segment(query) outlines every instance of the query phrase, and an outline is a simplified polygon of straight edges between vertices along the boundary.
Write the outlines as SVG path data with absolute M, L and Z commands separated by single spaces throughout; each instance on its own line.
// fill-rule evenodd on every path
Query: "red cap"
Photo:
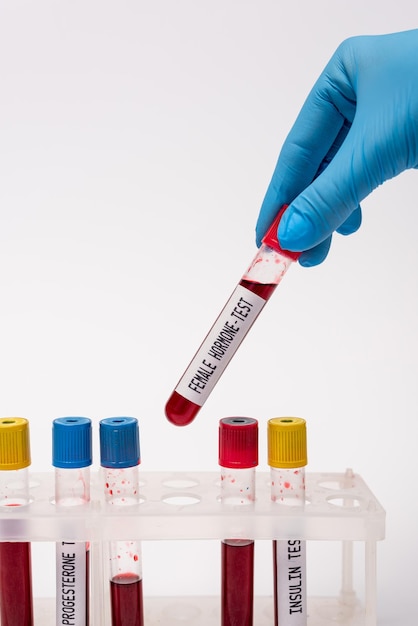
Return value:
M 223 467 L 232 468 L 251 468 L 258 465 L 258 423 L 256 419 L 244 417 L 231 417 L 221 419 L 219 423 L 219 465 Z
M 302 252 L 294 252 L 282 249 L 279 243 L 277 235 L 277 230 L 281 219 L 288 205 L 283 205 L 280 210 L 278 214 L 272 223 L 262 240 L 262 242 L 271 248 L 285 255 L 293 260 L 297 260 Z

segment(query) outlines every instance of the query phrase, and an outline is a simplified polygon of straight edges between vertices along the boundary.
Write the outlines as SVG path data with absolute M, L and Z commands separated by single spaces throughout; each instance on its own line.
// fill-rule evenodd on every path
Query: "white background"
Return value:
M 260 468 L 266 471 L 265 424 L 270 417 L 281 415 L 305 416 L 309 430 L 309 470 L 342 471 L 349 466 L 362 475 L 387 510 L 387 539 L 379 545 L 379 624 L 412 626 L 418 622 L 416 564 L 418 560 L 416 477 L 418 367 L 416 205 L 418 174 L 412 170 L 385 184 L 363 203 L 364 222 L 360 232 L 348 238 L 336 236 L 327 262 L 311 270 L 294 264 L 192 426 L 176 429 L 164 417 L 164 404 L 203 337 L 255 253 L 254 224 L 282 143 L 309 89 L 338 44 L 349 35 L 386 33 L 418 26 L 418 5 L 413 0 L 383 1 L 178 0 L 37 2 L 0 2 L 0 415 L 24 416 L 30 420 L 34 471 L 50 471 L 50 429 L 55 416 L 86 415 L 95 422 L 95 464 L 97 468 L 97 423 L 103 416 L 132 415 L 140 419 L 143 470 L 217 470 L 217 428 L 219 417 L 243 414 L 260 419 Z M 144 547 L 144 589 L 146 593 L 219 593 L 218 549 L 183 545 L 180 563 L 168 551 L 155 558 L 154 548 Z M 257 576 L 257 593 L 270 594 L 267 557 Z M 35 581 L 40 594 L 54 576 L 52 559 Z M 317 577 L 326 586 L 327 577 L 323 571 Z M 195 572 L 188 577 L 189 559 Z

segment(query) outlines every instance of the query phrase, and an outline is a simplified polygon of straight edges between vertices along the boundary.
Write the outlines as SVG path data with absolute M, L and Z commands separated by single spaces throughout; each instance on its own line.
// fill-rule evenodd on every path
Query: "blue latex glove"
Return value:
M 256 230 L 258 244 L 282 204 L 290 204 L 279 225 L 278 235 L 282 248 L 294 251 L 304 251 L 299 260 L 303 266 L 316 265 L 324 260 L 330 247 L 332 233 L 350 234 L 358 229 L 361 223 L 360 202 L 377 186 L 407 169 L 418 167 L 418 29 L 381 36 L 365 36 L 350 38 L 340 45 L 315 84 L 284 144 L 259 214 Z

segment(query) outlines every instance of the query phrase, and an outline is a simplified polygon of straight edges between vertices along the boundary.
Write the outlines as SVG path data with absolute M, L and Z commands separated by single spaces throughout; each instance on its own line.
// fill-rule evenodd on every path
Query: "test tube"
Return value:
M 92 451 L 91 420 L 84 417 L 63 417 L 54 420 L 52 430 L 52 464 L 55 468 L 55 503 L 57 507 L 63 507 L 86 506 L 90 500 L 90 468 L 92 461 Z M 90 547 L 88 542 L 78 542 L 63 540 L 56 545 L 56 625 L 89 626 L 89 583 Z
M 120 507 L 133 506 L 140 502 L 138 466 L 140 462 L 139 435 L 138 421 L 131 417 L 114 417 L 105 419 L 100 422 L 100 450 L 105 499 L 109 506 Z M 139 541 L 121 541 L 111 541 L 109 548 L 110 575 L 111 621 L 112 626 L 144 626 L 143 609 L 141 545 Z
M 278 242 L 277 233 L 278 224 L 287 206 L 283 206 L 267 232 L 255 257 L 247 270 L 244 274 L 176 386 L 165 407 L 165 412 L 169 421 L 178 426 L 183 426 L 191 423 L 209 396 L 222 374 L 265 305 L 282 279 L 292 262 L 301 254 L 283 250 Z
M 255 499 L 255 469 L 258 463 L 258 423 L 255 419 L 244 417 L 230 417 L 219 420 L 219 464 L 221 468 L 221 502 L 224 506 L 228 505 L 239 506 L 253 506 Z M 247 538 L 238 537 L 222 540 L 221 548 L 221 626 L 253 626 L 254 578 L 254 541 Z
M 33 626 L 32 574 L 31 569 L 31 550 L 29 542 L 1 541 L 0 546 L 0 622 L 2 626 Z M 0 507 L 18 507 L 27 505 L 30 501 L 28 468 L 31 462 L 30 453 L 29 424 L 27 420 L 23 418 L 12 417 L 0 419 Z
M 304 419 L 293 417 L 272 418 L 268 422 L 268 461 L 271 473 L 271 500 L 279 506 L 292 506 L 304 508 L 305 503 L 305 468 L 307 462 L 306 423 Z M 274 585 L 274 626 L 307 626 L 306 571 L 306 542 L 297 537 L 273 541 Z

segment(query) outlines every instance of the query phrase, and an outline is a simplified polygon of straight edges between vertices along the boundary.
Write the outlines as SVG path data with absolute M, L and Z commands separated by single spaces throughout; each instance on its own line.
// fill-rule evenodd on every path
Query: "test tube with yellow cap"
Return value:
M 19 528 L 15 521 L 12 528 L 7 519 L 3 519 L 0 546 L 0 623 L 5 626 L 33 626 L 32 576 L 31 571 L 31 554 L 30 543 L 19 541 Z M 28 470 L 31 460 L 30 456 L 29 423 L 25 418 L 0 418 L 0 508 L 26 506 L 29 502 L 29 483 Z M 16 541 L 4 541 L 5 533 L 10 540 L 16 535 Z
M 305 507 L 305 467 L 307 463 L 306 424 L 304 419 L 295 417 L 279 417 L 268 420 L 268 459 L 271 475 L 271 500 L 279 506 Z M 307 626 L 306 561 L 306 544 L 304 540 L 295 537 L 284 540 L 273 540 L 274 582 L 274 626 Z

